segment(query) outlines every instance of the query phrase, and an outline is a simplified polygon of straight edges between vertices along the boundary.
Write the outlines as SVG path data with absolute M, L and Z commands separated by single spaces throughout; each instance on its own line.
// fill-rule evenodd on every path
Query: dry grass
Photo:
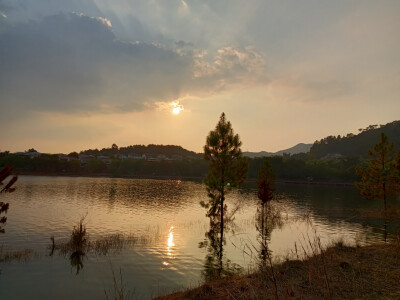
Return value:
M 0 262 L 22 261 L 26 262 L 30 260 L 32 257 L 38 255 L 31 249 L 16 250 L 8 251 L 3 251 L 3 247 L 0 247 Z
M 98 255 L 106 255 L 110 253 L 117 253 L 129 246 L 133 246 L 137 244 L 150 244 L 153 240 L 145 236 L 126 235 L 118 234 L 111 234 L 92 240 L 86 231 L 86 227 L 84 224 L 84 218 L 82 218 L 78 224 L 78 225 L 73 228 L 70 238 L 66 240 L 55 240 L 53 236 L 50 239 L 52 244 L 47 247 L 49 248 L 51 257 L 56 252 L 62 255 L 66 256 L 67 254 L 80 253 L 84 255 L 90 253 Z
M 110 234 L 93 240 L 88 237 L 85 237 L 85 241 L 79 248 L 72 238 L 68 240 L 54 241 L 54 244 L 48 246 L 49 250 L 55 251 L 64 256 L 78 250 L 84 253 L 90 253 L 98 255 L 106 255 L 110 253 L 115 254 L 128 247 L 131 247 L 137 244 L 141 244 L 150 243 L 146 237 L 131 235 L 114 234 Z
M 340 242 L 324 250 L 318 244 L 310 243 L 316 253 L 306 254 L 306 260 L 287 260 L 274 266 L 274 272 L 266 265 L 257 272 L 247 276 L 237 277 L 209 282 L 197 288 L 157 298 L 161 300 L 174 299 L 277 299 L 272 274 L 276 277 L 279 299 L 400 299 L 400 238 L 392 243 L 378 244 L 362 247 L 348 247 Z
M 126 300 L 133 299 L 134 293 L 126 289 L 123 279 L 122 275 L 122 271 L 120 267 L 119 276 L 119 280 L 118 280 L 114 271 L 111 267 L 113 278 L 113 288 L 110 292 L 110 297 L 106 290 L 104 290 L 105 298 L 106 299 L 124 300 Z

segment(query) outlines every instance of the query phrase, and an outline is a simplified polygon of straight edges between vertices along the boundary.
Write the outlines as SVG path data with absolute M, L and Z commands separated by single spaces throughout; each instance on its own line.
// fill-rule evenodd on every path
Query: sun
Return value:
M 180 113 L 181 109 L 179 107 L 175 107 L 172 109 L 172 113 L 176 115 L 178 115 Z
M 171 103 L 171 104 L 173 108 L 172 107 L 172 112 L 174 115 L 178 115 L 184 108 L 183 109 L 183 105 L 179 104 L 179 102 L 175 102 Z

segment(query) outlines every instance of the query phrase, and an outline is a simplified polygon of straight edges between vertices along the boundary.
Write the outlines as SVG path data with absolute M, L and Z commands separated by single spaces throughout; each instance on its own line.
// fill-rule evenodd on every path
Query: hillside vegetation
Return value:
M 381 133 L 383 132 L 388 136 L 388 140 L 394 143 L 395 149 L 400 149 L 400 121 L 395 121 L 384 125 L 371 125 L 363 129 L 359 129 L 359 134 L 355 135 L 350 133 L 345 136 L 329 136 L 314 143 L 310 150 L 310 154 L 315 158 L 323 158 L 330 155 L 337 154 L 348 157 L 367 157 L 368 150 L 372 148 L 380 138 Z
M 174 178 L 178 179 L 191 178 L 204 179 L 208 168 L 207 164 L 203 159 L 203 154 L 190 151 L 175 145 L 134 145 L 120 148 L 114 144 L 109 148 L 84 150 L 79 153 L 75 152 L 65 155 L 42 154 L 33 156 L 27 156 L 31 151 L 13 154 L 6 151 L 0 153 L 0 167 L 9 165 L 22 174 L 73 175 L 124 177 L 145 178 Z M 368 151 L 379 141 L 381 132 L 385 132 L 388 137 L 389 142 L 393 142 L 396 150 L 400 150 L 400 121 L 395 121 L 382 126 L 372 125 L 360 130 L 358 135 L 350 134 L 344 137 L 339 137 L 330 136 L 315 142 L 308 153 L 274 155 L 267 158 L 278 180 L 316 182 L 346 182 L 351 183 L 360 179 L 355 173 L 355 168 L 366 161 Z M 247 158 L 249 162 L 248 177 L 253 179 L 257 177 L 264 158 L 260 157 Z M 80 159 L 82 155 L 92 155 L 84 160 Z M 301 144 L 303 148 L 308 145 Z

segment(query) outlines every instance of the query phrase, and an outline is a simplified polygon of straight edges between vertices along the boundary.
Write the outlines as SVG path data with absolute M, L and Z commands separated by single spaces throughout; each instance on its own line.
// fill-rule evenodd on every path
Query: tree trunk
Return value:
M 224 180 L 222 180 L 222 184 L 221 197 L 221 218 L 220 227 L 221 237 L 221 245 L 222 243 L 223 238 L 224 222 L 224 190 Z
M 220 265 L 219 274 L 221 277 L 222 267 L 223 247 L 223 241 L 224 223 L 224 182 L 224 178 L 222 178 L 221 200 L 221 214 L 220 231 L 220 235 L 219 254 L 219 259 Z
M 383 193 L 384 207 L 385 215 L 386 213 L 387 206 L 386 203 L 386 186 L 385 179 L 386 181 L 385 168 L 385 157 L 383 153 L 382 162 L 382 171 L 384 176 L 383 177 Z
M 383 184 L 383 193 L 384 207 L 385 215 L 386 213 L 387 208 L 386 193 L 386 185 L 384 181 Z
M 264 217 L 265 219 L 264 213 L 264 209 L 265 205 L 263 201 L 262 203 L 262 218 L 261 222 L 262 220 L 261 227 L 261 234 L 262 240 L 264 243 Z

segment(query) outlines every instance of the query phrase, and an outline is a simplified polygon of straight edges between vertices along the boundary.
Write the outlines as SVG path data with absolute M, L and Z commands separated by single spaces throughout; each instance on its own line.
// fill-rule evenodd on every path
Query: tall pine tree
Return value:
M 399 192 L 400 188 L 400 181 L 398 167 L 398 163 L 396 157 L 393 143 L 389 143 L 387 136 L 383 133 L 381 133 L 381 139 L 368 154 L 370 157 L 369 165 L 364 168 L 360 167 L 355 171 L 361 176 L 361 180 L 355 183 L 362 195 L 368 199 L 375 200 L 383 200 L 385 213 L 387 208 L 387 201 Z
M 223 237 L 224 221 L 224 210 L 225 206 L 224 202 L 227 191 L 232 187 L 236 187 L 243 183 L 246 177 L 248 165 L 247 160 L 243 156 L 240 148 L 241 142 L 238 134 L 234 134 L 231 123 L 227 121 L 224 113 L 222 113 L 219 121 L 214 130 L 209 133 L 206 140 L 206 144 L 204 147 L 204 158 L 209 162 L 209 171 L 205 181 L 209 198 L 208 204 L 202 201 L 201 205 L 208 209 L 207 215 L 216 226 L 217 223 L 220 227 L 221 237 L 221 242 Z

